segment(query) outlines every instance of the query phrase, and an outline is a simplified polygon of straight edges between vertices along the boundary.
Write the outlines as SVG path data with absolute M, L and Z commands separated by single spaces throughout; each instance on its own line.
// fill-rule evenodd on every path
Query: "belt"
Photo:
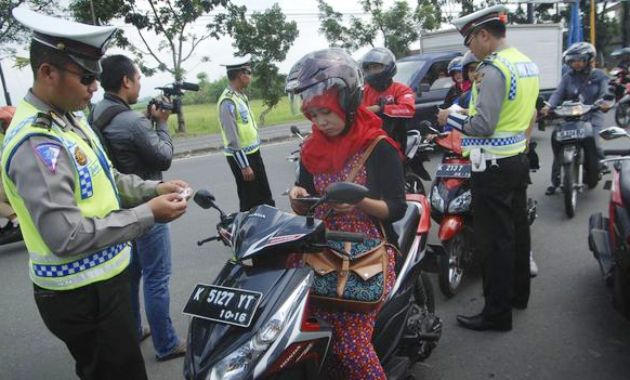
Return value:
M 518 156 L 518 155 L 522 154 L 522 152 L 510 155 L 498 155 L 484 152 L 484 157 L 486 161 L 495 161 L 507 158 Z

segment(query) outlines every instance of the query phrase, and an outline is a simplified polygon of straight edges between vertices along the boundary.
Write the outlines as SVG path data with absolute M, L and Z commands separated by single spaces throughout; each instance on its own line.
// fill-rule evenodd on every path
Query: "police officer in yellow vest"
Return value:
M 182 181 L 163 182 L 142 180 L 137 176 L 121 174 L 115 171 L 82 112 L 98 87 L 96 80 L 101 69 L 99 61 L 116 28 L 91 26 L 42 15 L 21 7 L 13 10 L 13 16 L 33 32 L 30 48 L 30 62 L 34 75 L 34 85 L 19 105 L 4 139 L 1 158 L 2 178 L 9 200 L 17 213 L 29 256 L 29 273 L 34 286 L 35 300 L 43 321 L 51 332 L 65 343 L 76 362 L 76 374 L 82 379 L 147 379 L 146 372 L 132 315 L 127 267 L 130 261 L 130 241 L 142 234 L 157 222 L 168 222 L 181 216 L 186 210 L 186 200 L 178 193 L 188 185 Z
M 508 44 L 505 38 L 506 7 L 497 5 L 453 21 L 465 40 L 465 45 L 479 58 L 484 58 L 477 70 L 468 117 L 449 110 L 442 110 L 438 115 L 438 123 L 460 130 L 463 134 L 462 145 L 465 154 L 470 157 L 472 164 L 472 200 L 476 248 L 483 260 L 483 284 L 485 303 L 482 313 L 472 316 L 457 316 L 458 323 L 465 328 L 476 330 L 491 330 L 508 331 L 512 329 L 512 308 L 525 309 L 529 301 L 530 285 L 529 261 L 530 239 L 526 208 L 526 191 L 529 180 L 529 164 L 524 152 L 527 146 L 534 109 L 539 90 L 538 68 L 529 58 Z
M 221 65 L 226 66 L 229 85 L 223 92 L 218 102 L 218 112 L 225 155 L 236 180 L 238 194 L 240 202 L 240 211 L 248 211 L 253 207 L 263 204 L 276 206 L 272 196 L 260 150 L 261 144 L 255 117 L 251 109 L 248 97 L 245 91 L 251 80 L 250 54 L 243 57 L 235 57 L 229 62 Z

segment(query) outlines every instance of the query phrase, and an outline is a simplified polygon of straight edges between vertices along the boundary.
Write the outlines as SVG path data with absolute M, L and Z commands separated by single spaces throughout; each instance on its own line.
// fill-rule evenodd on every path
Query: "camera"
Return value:
M 147 107 L 148 114 L 150 114 L 151 107 L 155 105 L 157 109 L 169 110 L 177 114 L 181 114 L 182 110 L 181 96 L 183 96 L 185 91 L 199 91 L 199 85 L 194 83 L 184 82 L 176 82 L 166 86 L 155 88 L 162 91 L 163 94 L 169 99 L 174 96 L 175 98 L 172 102 L 168 102 L 155 98 L 150 100 Z

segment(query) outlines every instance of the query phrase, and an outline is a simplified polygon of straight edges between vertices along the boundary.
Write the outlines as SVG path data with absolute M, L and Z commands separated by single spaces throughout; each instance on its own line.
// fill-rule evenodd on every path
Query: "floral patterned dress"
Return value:
M 374 310 L 366 313 L 356 313 L 332 310 L 314 306 L 312 314 L 328 322 L 333 327 L 333 334 L 331 346 L 332 356 L 327 369 L 330 379 L 341 379 L 345 380 L 362 379 L 387 379 L 371 341 L 378 311 Z M 367 214 L 357 208 L 349 213 L 331 213 L 324 220 L 327 229 L 348 232 L 364 232 L 369 239 L 385 239 L 380 229 Z M 352 157 L 341 172 L 335 173 L 313 174 L 313 181 L 318 194 L 323 194 L 328 186 L 334 183 L 344 181 L 361 158 L 364 152 L 360 151 Z M 389 293 L 395 284 L 395 250 L 388 247 L 389 258 L 388 275 L 386 276 L 385 293 Z M 363 185 L 367 185 L 367 172 L 364 165 L 359 171 L 353 182 Z M 328 213 L 330 206 L 322 205 L 316 212 L 316 217 L 321 219 Z

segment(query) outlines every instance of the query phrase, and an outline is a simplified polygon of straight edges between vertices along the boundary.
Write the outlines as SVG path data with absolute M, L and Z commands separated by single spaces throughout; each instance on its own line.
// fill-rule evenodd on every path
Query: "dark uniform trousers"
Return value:
M 253 181 L 244 181 L 241 169 L 233 156 L 226 156 L 228 162 L 236 180 L 237 190 L 239 201 L 239 207 L 241 212 L 249 211 L 253 207 L 263 204 L 275 207 L 275 201 L 273 200 L 264 165 L 260 151 L 246 155 L 250 166 L 253 171 L 255 177 Z
M 527 218 L 527 196 L 526 191 L 529 181 L 529 162 L 524 154 L 497 160 L 497 165 L 493 166 L 489 160 L 485 172 L 473 172 L 471 181 L 475 243 L 483 264 L 483 285 L 485 304 L 482 314 L 489 318 L 506 318 L 511 320 L 512 303 L 523 307 L 528 303 L 530 292 L 529 256 L 531 246 L 529 225 Z
M 67 291 L 52 291 L 34 285 L 35 300 L 44 322 L 49 330 L 66 344 L 76 362 L 76 372 L 81 380 L 146 380 L 147 376 L 131 310 L 129 272 L 126 270 L 111 279 L 91 284 L 81 288 Z

